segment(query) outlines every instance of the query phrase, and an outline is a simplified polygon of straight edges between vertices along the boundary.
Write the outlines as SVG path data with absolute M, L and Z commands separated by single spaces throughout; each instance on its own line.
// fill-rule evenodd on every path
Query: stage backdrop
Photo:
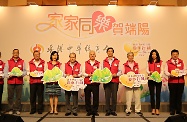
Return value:
M 186 63 L 187 59 L 187 50 L 186 46 L 187 34 L 187 7 L 153 7 L 149 6 L 137 7 L 107 6 L 86 6 L 88 7 L 81 6 L 77 7 L 73 6 L 54 6 L 42 7 L 40 6 L 36 7 L 28 6 L 26 7 L 0 7 L 0 50 L 2 53 L 2 60 L 6 61 L 11 58 L 13 49 L 17 47 L 20 51 L 20 57 L 28 63 L 32 58 L 32 54 L 33 50 L 41 50 L 41 56 L 45 61 L 49 61 L 49 58 L 51 51 L 56 50 L 60 52 L 60 62 L 64 63 L 68 61 L 69 57 L 68 56 L 70 52 L 75 52 L 77 55 L 77 59 L 82 65 L 88 58 L 88 54 L 89 50 L 95 50 L 97 55 L 97 60 L 102 61 L 107 55 L 105 50 L 109 47 L 113 47 L 115 51 L 114 55 L 119 59 L 121 66 L 127 59 L 126 54 L 130 51 L 135 52 L 135 59 L 139 64 L 140 72 L 146 74 L 146 65 L 150 51 L 153 49 L 157 49 L 161 55 L 161 59 L 165 62 L 170 58 L 170 51 L 177 48 L 180 52 L 180 56 Z M 29 81 L 28 77 L 24 77 L 23 96 L 21 101 L 29 101 Z M 167 78 L 163 78 L 161 101 L 167 102 L 169 97 L 168 96 Z M 143 85 L 141 88 L 142 93 L 141 94 L 142 101 L 149 102 L 149 91 L 147 85 Z M 125 89 L 121 84 L 118 91 L 118 102 L 125 102 Z M 104 102 L 104 94 L 103 85 L 100 85 L 100 102 Z M 3 101 L 7 101 L 7 90 L 6 79 L 3 94 Z M 183 101 L 187 101 L 187 90 L 185 85 Z M 64 101 L 64 92 L 62 89 L 62 96 L 60 97 L 60 101 Z M 84 98 L 79 97 L 79 101 L 84 101 Z M 45 101 L 48 101 L 48 96 L 45 96 Z

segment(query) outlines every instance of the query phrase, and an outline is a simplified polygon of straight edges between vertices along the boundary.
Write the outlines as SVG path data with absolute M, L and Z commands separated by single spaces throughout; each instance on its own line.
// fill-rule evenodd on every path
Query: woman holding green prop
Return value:
M 48 96 L 49 94 L 50 99 L 50 103 L 51 109 L 50 114 L 53 114 L 53 112 L 56 116 L 58 113 L 57 108 L 58 100 L 58 96 L 62 95 L 61 94 L 61 88 L 58 84 L 58 82 L 50 82 L 46 84 L 46 92 L 45 92 Z M 58 52 L 54 51 L 51 53 L 50 60 L 51 61 L 47 62 L 47 67 L 50 71 L 51 70 L 55 67 L 61 68 L 61 63 L 57 60 L 59 60 L 59 57 Z
M 160 60 L 160 58 L 159 54 L 157 50 L 153 49 L 150 53 L 148 62 L 147 67 L 147 72 L 149 77 L 148 81 L 148 85 L 150 93 L 150 99 L 152 111 L 152 115 L 159 115 L 160 101 L 161 85 L 162 87 L 161 76 L 163 75 L 163 71 L 162 60 Z M 156 105 L 155 102 L 155 87 L 156 89 Z

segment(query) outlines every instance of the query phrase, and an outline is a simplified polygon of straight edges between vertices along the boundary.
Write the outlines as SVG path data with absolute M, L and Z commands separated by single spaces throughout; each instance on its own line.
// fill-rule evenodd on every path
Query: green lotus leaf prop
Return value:
M 44 73 L 44 75 L 42 79 L 43 83 L 52 82 L 56 82 L 60 80 L 60 77 L 61 79 L 63 75 L 61 70 L 57 67 L 55 67 L 51 70 L 49 70 L 47 69 Z
M 154 71 L 150 77 L 156 82 L 158 82 L 158 83 L 162 81 L 160 74 L 156 71 Z
M 95 70 L 91 78 L 92 79 L 92 83 L 105 83 L 103 84 L 109 83 L 112 79 L 112 74 L 108 68 L 104 68 L 103 70 L 97 69 Z
M 18 67 L 14 67 L 9 74 L 13 76 L 22 76 L 23 75 L 23 71 L 21 71 Z

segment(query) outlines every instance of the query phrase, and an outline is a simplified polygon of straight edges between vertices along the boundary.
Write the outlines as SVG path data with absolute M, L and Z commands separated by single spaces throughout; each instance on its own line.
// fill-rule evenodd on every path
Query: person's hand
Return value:
M 73 76 L 74 78 L 78 77 L 78 75 L 74 74 Z
M 12 75 L 8 75 L 10 76 L 8 78 L 14 77 Z
M 81 92 L 81 96 L 84 97 L 85 97 L 84 91 L 82 94 Z
M 152 75 L 153 71 L 150 71 L 150 75 Z
M 116 77 L 117 77 L 117 74 L 114 74 L 111 76 Z

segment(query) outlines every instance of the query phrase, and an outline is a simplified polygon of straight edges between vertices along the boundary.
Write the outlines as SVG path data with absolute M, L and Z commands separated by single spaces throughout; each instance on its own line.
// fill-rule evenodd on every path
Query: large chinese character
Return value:
M 94 28 L 97 33 L 102 33 L 106 31 L 108 31 L 112 29 L 112 25 L 115 21 L 115 19 L 111 16 L 105 16 L 103 12 L 99 11 L 97 11 L 92 14 L 93 24 Z
M 92 18 L 80 18 L 79 21 L 79 36 L 80 38 L 82 34 L 83 37 L 83 34 L 93 34 L 94 32 L 92 22 Z
M 114 23 L 113 26 L 113 34 L 116 35 L 118 34 L 123 35 L 123 23 Z
M 126 31 L 126 34 L 132 35 L 136 35 L 136 24 L 135 23 L 131 23 L 130 25 L 130 23 L 126 23 L 125 27 Z
M 47 22 L 40 23 L 36 25 L 36 29 L 39 31 L 46 31 L 53 27 L 60 31 L 62 30 L 60 29 L 64 26 L 62 26 L 62 22 L 63 14 L 59 14 L 56 13 L 52 14 L 48 14 L 48 18 L 51 19 L 48 21 L 51 21 L 47 23 Z
M 53 13 L 55 14 L 50 14 L 49 13 L 48 18 L 50 18 L 51 24 L 56 28 L 58 28 L 58 26 L 62 27 L 62 22 L 61 24 L 62 20 L 63 14 L 59 14 Z
M 98 27 L 100 29 L 98 30 L 102 30 L 107 31 L 104 29 L 108 28 L 110 21 L 110 19 L 106 19 L 106 17 L 102 17 L 102 15 L 99 15 L 97 19 L 96 20 L 96 25 L 94 25 L 94 27 Z
M 65 16 L 64 19 L 65 20 L 67 21 L 65 23 L 67 24 L 65 26 L 67 27 L 63 30 L 69 30 L 67 29 L 72 30 L 75 28 L 77 31 L 78 29 L 77 25 L 78 21 L 78 16 L 74 16 L 70 15 L 71 16 Z
M 148 23 L 138 23 L 138 35 L 149 35 L 149 28 Z

